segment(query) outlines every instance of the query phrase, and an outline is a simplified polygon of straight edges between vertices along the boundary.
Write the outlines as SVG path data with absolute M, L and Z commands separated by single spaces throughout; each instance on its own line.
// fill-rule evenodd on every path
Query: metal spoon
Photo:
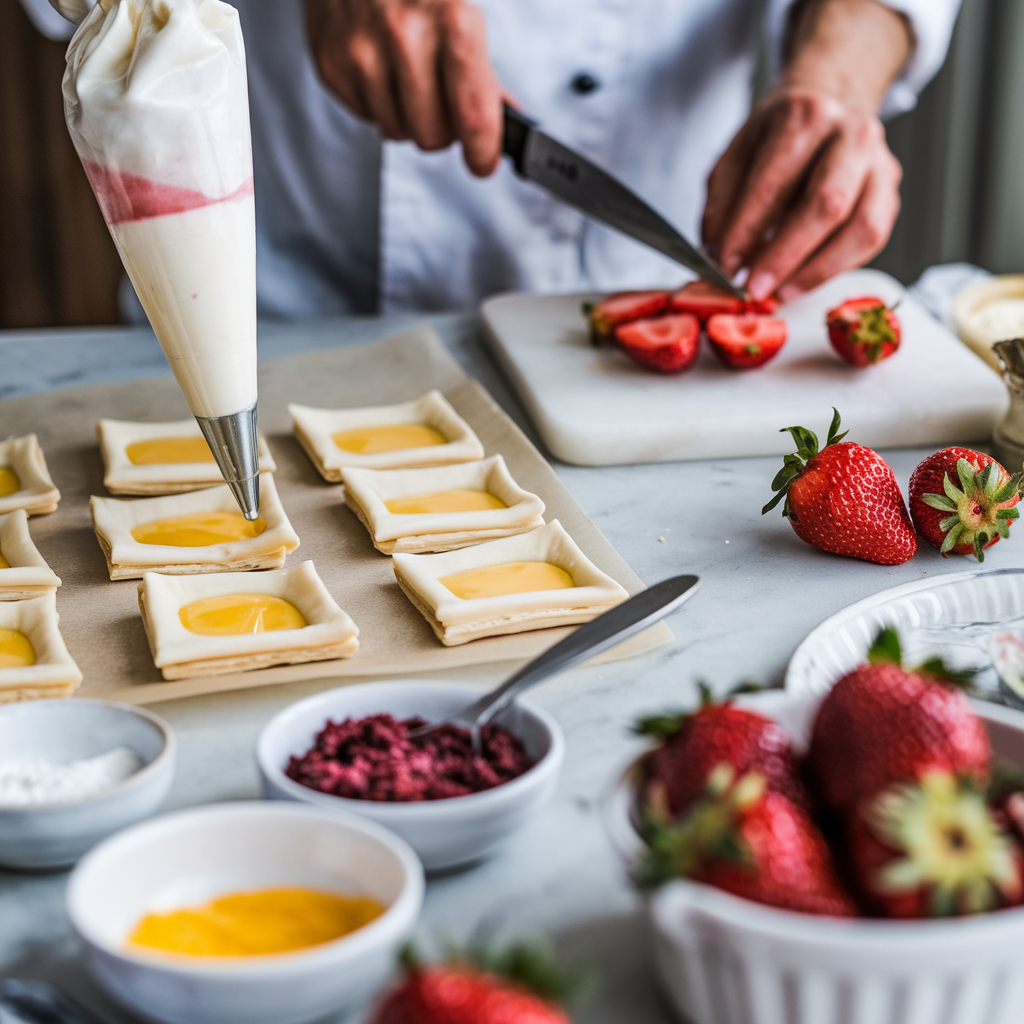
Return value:
M 52 985 L 38 980 L 11 978 L 0 982 L 0 1024 L 100 1024 L 97 1018 L 70 1000 Z
M 429 723 L 410 732 L 410 739 L 425 736 L 448 724 L 453 724 L 470 729 L 474 753 L 481 752 L 480 729 L 495 715 L 513 701 L 519 693 L 547 678 L 607 649 L 655 623 L 677 608 L 695 592 L 700 579 L 693 575 L 680 575 L 663 581 L 639 593 L 587 623 L 537 657 L 499 686 L 465 708 L 441 722 Z

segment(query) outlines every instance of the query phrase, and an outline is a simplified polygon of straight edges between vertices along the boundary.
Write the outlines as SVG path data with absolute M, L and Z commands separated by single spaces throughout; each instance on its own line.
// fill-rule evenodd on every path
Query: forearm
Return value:
M 850 108 L 867 113 L 877 113 L 890 87 L 905 66 L 913 51 L 914 41 L 911 27 L 904 16 L 876 0 L 802 0 L 793 8 L 785 50 L 785 61 L 779 83 L 780 88 L 807 89 L 832 95 Z

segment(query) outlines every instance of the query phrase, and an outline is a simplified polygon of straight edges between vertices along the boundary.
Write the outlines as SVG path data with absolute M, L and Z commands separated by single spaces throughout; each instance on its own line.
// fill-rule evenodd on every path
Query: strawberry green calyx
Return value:
M 888 848 L 896 852 L 896 857 L 876 870 L 868 883 L 881 896 L 901 896 L 924 889 L 928 895 L 928 912 L 935 917 L 984 912 L 1020 898 L 1020 875 L 1014 841 L 999 828 L 986 803 L 984 791 L 970 777 L 959 777 L 947 772 L 925 772 L 918 782 L 895 785 L 881 794 L 865 810 L 866 822 L 873 833 Z
M 782 513 L 784 517 L 795 519 L 796 517 L 788 498 L 789 487 L 804 471 L 807 465 L 819 452 L 819 441 L 817 435 L 808 429 L 800 426 L 782 428 L 781 432 L 790 432 L 797 445 L 797 452 L 784 456 L 784 465 L 772 482 L 772 488 L 776 493 L 774 498 L 762 508 L 762 515 L 770 511 L 785 497 L 786 499 Z M 833 407 L 833 416 L 824 448 L 837 443 L 845 437 L 847 432 L 839 433 L 841 419 L 838 410 Z
M 670 710 L 659 714 L 642 717 L 631 726 L 631 730 L 635 735 L 648 736 L 662 741 L 678 733 L 696 711 Z M 716 701 L 712 690 L 708 683 L 700 680 L 697 684 L 700 697 L 700 702 L 698 710 L 713 705 Z
M 944 537 L 939 551 L 947 556 L 954 548 L 965 545 L 973 548 L 974 555 L 980 561 L 984 560 L 984 547 L 996 537 L 1007 538 L 1010 523 L 1019 517 L 1019 511 L 1012 506 L 1019 500 L 1021 479 L 1019 474 L 1004 480 L 1002 467 L 992 461 L 978 471 L 966 458 L 959 458 L 956 464 L 957 482 L 952 481 L 948 472 L 943 477 L 943 494 L 928 493 L 921 496 L 921 500 L 930 507 L 949 514 L 938 523 Z
M 926 660 L 908 671 L 963 690 L 973 689 L 976 670 L 968 669 L 956 669 L 948 666 L 940 657 L 936 656 Z M 897 631 L 891 627 L 883 627 L 877 634 L 867 655 L 867 662 L 872 665 L 892 664 L 902 667 L 902 646 Z
M 889 308 L 883 304 L 858 311 L 859 325 L 851 333 L 849 341 L 851 346 L 861 350 L 868 363 L 878 362 L 887 345 L 894 345 L 898 343 L 898 338 L 889 317 L 890 313 L 895 311 L 899 303 Z
M 753 866 L 752 854 L 739 829 L 743 814 L 763 797 L 768 782 L 760 772 L 749 772 L 738 779 L 731 765 L 722 762 L 709 775 L 705 794 L 678 823 L 670 822 L 665 808 L 650 804 L 644 810 L 640 824 L 640 832 L 649 850 L 635 871 L 634 880 L 641 888 L 654 887 L 672 879 L 694 877 L 709 860 L 718 860 Z

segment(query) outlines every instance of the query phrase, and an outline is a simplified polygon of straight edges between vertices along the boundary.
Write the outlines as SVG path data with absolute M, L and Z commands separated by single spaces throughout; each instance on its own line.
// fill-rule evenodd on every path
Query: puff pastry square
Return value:
M 260 477 L 261 519 L 267 528 L 258 536 L 209 546 L 187 547 L 138 543 L 130 532 L 138 526 L 183 515 L 207 512 L 238 512 L 237 505 L 227 485 L 183 494 L 131 500 L 91 496 L 90 503 L 95 532 L 106 559 L 111 580 L 140 578 L 148 571 L 177 575 L 281 568 L 288 553 L 299 547 L 299 540 L 283 509 L 271 473 Z
M 54 592 L 61 584 L 60 578 L 52 571 L 35 546 L 29 532 L 25 509 L 19 509 L 0 517 L 0 556 L 8 567 L 0 567 L 0 601 L 14 601 L 27 599 Z
M 103 418 L 97 422 L 97 433 L 105 469 L 104 484 L 111 494 L 149 496 L 183 493 L 220 484 L 223 480 L 215 462 L 133 464 L 126 451 L 130 444 L 160 439 L 202 438 L 202 432 L 194 419 L 156 423 L 122 421 Z M 259 437 L 259 464 L 262 472 L 274 472 L 276 466 L 266 441 Z
M 11 438 L 0 442 L 0 468 L 8 469 L 16 475 L 20 485 L 18 490 L 0 498 L 0 514 L 8 513 L 20 508 L 25 510 L 28 515 L 46 514 L 55 511 L 60 499 L 60 493 L 50 477 L 43 452 L 34 433 L 21 437 Z
M 10 629 L 23 633 L 31 643 L 37 659 L 34 665 L 21 667 L 0 667 L 0 703 L 47 697 L 67 697 L 76 689 L 83 676 L 67 650 L 59 631 L 55 594 L 51 593 L 27 600 L 0 603 L 0 629 Z
M 240 672 L 277 665 L 332 660 L 350 656 L 359 648 L 358 628 L 327 592 L 310 560 L 283 570 L 255 573 L 224 573 L 186 577 L 146 573 L 139 585 L 139 605 L 155 663 L 166 680 Z M 288 601 L 298 609 L 308 624 L 303 628 L 273 630 L 252 634 L 215 636 L 193 633 L 184 626 L 179 615 L 180 608 L 197 601 L 229 594 L 268 594 Z
M 293 404 L 288 406 L 297 438 L 324 479 L 330 482 L 340 482 L 343 466 L 378 470 L 446 465 L 479 460 L 484 456 L 483 446 L 471 428 L 459 415 L 439 391 L 432 390 L 415 400 L 395 405 L 347 409 L 321 409 Z M 333 434 L 366 427 L 398 425 L 402 424 L 422 424 L 435 429 L 446 439 L 446 443 L 366 454 L 344 450 L 335 443 Z
M 387 555 L 397 552 L 424 553 L 448 551 L 489 540 L 525 532 L 543 525 L 544 503 L 539 497 L 520 488 L 510 475 L 501 455 L 488 459 L 444 467 L 382 471 L 348 468 L 341 470 L 347 503 L 369 532 L 376 548 Z M 462 489 L 484 491 L 501 500 L 506 507 L 463 512 L 395 513 L 387 508 L 387 501 Z
M 517 633 L 530 630 L 583 623 L 628 598 L 624 587 L 598 569 L 583 553 L 557 520 L 533 531 L 442 554 L 394 554 L 393 567 L 399 585 L 416 608 L 422 613 L 442 643 L 450 647 L 485 637 Z M 570 588 L 466 599 L 455 596 L 439 579 L 474 569 L 523 561 L 548 562 L 569 573 L 575 585 Z

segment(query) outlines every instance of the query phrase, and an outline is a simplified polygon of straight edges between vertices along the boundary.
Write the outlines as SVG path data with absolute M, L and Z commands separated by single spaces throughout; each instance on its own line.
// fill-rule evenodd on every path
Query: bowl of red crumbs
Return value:
M 414 848 L 428 871 L 466 866 L 482 859 L 536 815 L 555 793 L 564 757 L 564 736 L 554 719 L 530 701 L 516 701 L 482 729 L 480 751 L 474 752 L 469 731 L 451 723 L 423 737 L 410 736 L 422 724 L 444 720 L 479 697 L 481 690 L 472 685 L 412 679 L 346 686 L 310 697 L 283 710 L 266 725 L 257 743 L 257 759 L 266 798 L 296 801 L 361 814 L 394 831 Z

